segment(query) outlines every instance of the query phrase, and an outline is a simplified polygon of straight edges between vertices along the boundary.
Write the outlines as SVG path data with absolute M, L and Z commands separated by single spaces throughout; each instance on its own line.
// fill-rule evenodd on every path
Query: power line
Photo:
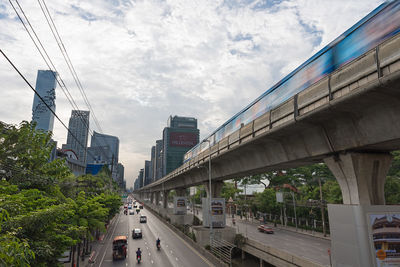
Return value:
M 0 52 L 6 59 L 14 69 L 20 76 L 25 82 L 34 92 L 56 118 L 58 120 L 77 142 L 79 144 L 84 148 L 86 148 L 78 139 L 69 129 L 64 123 L 40 95 L 32 86 L 29 82 L 19 70 L 13 63 L 0 48 Z
M 91 112 L 91 114 L 95 123 L 99 129 L 101 133 L 103 132 L 101 127 L 97 119 L 89 101 L 84 90 L 79 78 L 77 74 L 63 42 L 60 36 L 54 21 L 51 16 L 46 4 L 44 0 L 42 0 L 43 4 L 43 7 L 42 5 L 40 1 L 41 0 L 37 0 L 43 13 L 46 19 L 48 25 L 55 39 L 67 65 L 83 98 L 84 101 Z
M 47 57 L 49 64 L 46 59 L 35 40 L 22 19 L 12 2 L 9 0 L 10 3 L 31 39 L 45 62 L 49 69 L 58 73 L 58 72 L 50 57 L 36 33 L 36 32 L 30 22 L 18 1 L 19 0 L 15 0 L 24 17 L 31 29 L 42 49 Z M 64 93 L 72 107 L 77 110 L 80 110 L 69 91 L 60 74 L 58 79 L 56 74 L 52 73 L 55 79 Z M 78 115 L 85 126 L 88 130 L 89 134 L 93 136 L 93 135 L 89 126 L 84 119 L 80 113 Z M 102 154 L 108 159 L 108 156 L 100 146 Z M 53 68 L 50 67 L 50 63 Z M 86 146 L 82 148 L 86 149 Z

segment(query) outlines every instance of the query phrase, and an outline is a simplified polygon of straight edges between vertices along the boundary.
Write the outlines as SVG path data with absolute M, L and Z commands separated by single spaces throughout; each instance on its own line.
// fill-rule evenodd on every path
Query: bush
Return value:
M 207 244 L 206 246 L 205 244 L 205 249 L 210 251 L 210 249 L 211 249 L 209 244 Z
M 246 240 L 244 236 L 241 234 L 236 234 L 235 238 L 234 239 L 234 244 L 238 247 L 240 248 L 244 244 Z
M 196 226 L 202 225 L 202 220 L 200 220 L 197 216 L 193 216 L 193 225 Z

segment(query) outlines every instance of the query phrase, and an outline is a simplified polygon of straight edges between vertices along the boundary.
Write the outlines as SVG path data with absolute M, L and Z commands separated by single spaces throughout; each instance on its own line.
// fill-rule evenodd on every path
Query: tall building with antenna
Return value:
M 35 93 L 34 97 L 32 111 L 32 121 L 36 122 L 36 129 L 47 131 L 53 131 L 54 123 L 54 116 L 51 110 L 55 112 L 56 107 L 55 103 L 56 95 L 55 93 L 57 73 L 50 70 L 38 70 L 35 89 L 44 101 L 44 103 Z M 49 111 L 48 105 L 51 109 Z

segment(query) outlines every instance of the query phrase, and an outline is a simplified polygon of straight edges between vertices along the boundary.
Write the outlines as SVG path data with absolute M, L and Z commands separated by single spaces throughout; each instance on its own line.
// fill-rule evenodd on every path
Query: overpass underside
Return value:
M 213 181 L 222 180 L 274 170 L 283 169 L 325 161 L 330 158 L 339 159 L 341 155 L 348 153 L 386 153 L 400 148 L 400 35 L 389 40 L 350 63 L 344 66 L 288 100 L 284 103 L 233 133 L 165 177 L 141 189 L 143 191 L 155 191 L 185 188 L 207 182 L 208 178 L 207 169 L 198 167 L 208 162 L 211 150 L 212 172 Z

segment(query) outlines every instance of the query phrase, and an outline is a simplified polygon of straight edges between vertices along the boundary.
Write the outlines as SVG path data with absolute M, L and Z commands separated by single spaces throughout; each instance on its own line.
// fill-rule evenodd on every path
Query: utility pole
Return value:
M 326 228 L 325 221 L 324 206 L 322 192 L 322 186 L 320 177 L 318 177 L 318 180 L 320 192 L 320 204 L 322 220 L 323 232 L 324 237 L 326 237 Z

